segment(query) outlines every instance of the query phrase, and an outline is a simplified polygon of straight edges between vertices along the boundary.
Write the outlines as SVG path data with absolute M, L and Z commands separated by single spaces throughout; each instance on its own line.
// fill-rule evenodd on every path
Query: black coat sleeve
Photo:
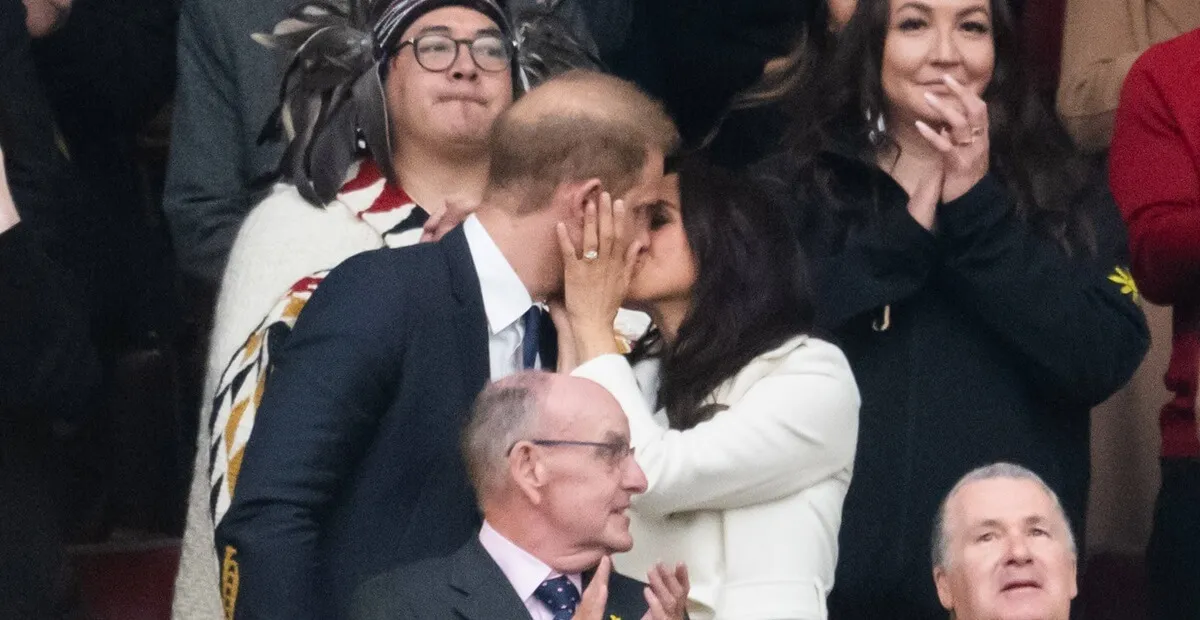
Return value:
M 771 156 L 754 166 L 753 174 L 776 207 L 784 211 L 808 261 L 816 305 L 816 327 L 834 333 L 851 321 L 870 312 L 881 317 L 885 307 L 902 301 L 919 292 L 926 284 L 938 258 L 934 236 L 914 220 L 905 208 L 907 198 L 902 189 L 881 172 L 864 174 L 855 164 L 838 163 L 846 173 L 838 182 L 838 194 L 848 201 L 858 205 L 858 212 L 874 208 L 865 205 L 873 195 L 894 206 L 867 217 L 860 215 L 854 223 L 846 224 L 846 215 L 840 215 L 811 189 L 812 183 L 799 179 L 789 155 Z
M 817 228 L 803 236 L 802 244 L 810 259 L 817 297 L 817 325 L 828 330 L 838 330 L 851 320 L 869 312 L 882 313 L 885 306 L 902 301 L 916 293 L 924 287 L 933 269 L 936 256 L 933 236 L 916 222 L 904 208 L 887 211 L 861 225 L 849 229 L 844 243 L 832 251 L 821 251 L 821 247 L 829 244 L 829 233 Z
M 1090 405 L 1098 404 L 1124 385 L 1142 360 L 1149 343 L 1146 321 L 1136 302 L 1136 290 L 1129 276 L 1126 232 L 1117 209 L 1107 191 L 1095 191 L 1083 206 L 1093 217 L 1097 250 L 1091 258 L 1082 249 L 1069 256 L 1056 242 L 1036 232 L 1015 215 L 1012 199 L 1000 181 L 990 174 L 963 196 L 938 208 L 939 243 L 945 256 L 939 276 L 965 310 L 974 314 L 1027 362 L 1032 383 L 1049 397 Z
M 0 235 L 0 417 L 39 417 L 49 421 L 73 422 L 98 384 L 100 376 L 98 360 L 90 338 L 86 317 L 62 274 L 39 247 L 28 224 L 21 223 Z
M 378 251 L 353 256 L 329 274 L 302 311 L 293 330 L 277 356 L 241 466 L 234 501 L 215 533 L 218 558 L 233 552 L 239 577 L 235 617 L 241 620 L 256 618 L 323 619 L 329 616 L 325 585 L 319 581 L 319 534 L 338 494 L 371 443 L 377 424 L 390 405 L 394 386 L 399 383 L 409 308 L 412 302 L 395 283 L 395 272 Z
M 94 312 L 105 287 L 105 274 L 97 267 L 106 258 L 94 238 L 96 231 L 105 229 L 106 212 L 95 207 L 91 189 L 59 145 L 56 121 L 39 79 L 24 22 L 24 8 L 20 0 L 0 0 L 0 139 L 3 143 L 5 169 L 14 201 L 23 221 L 36 235 L 36 243 L 71 280 L 73 297 L 85 300 L 85 310 Z
M 61 122 L 80 127 L 81 133 L 136 132 L 169 100 L 174 84 L 176 2 L 157 0 L 73 0 L 70 17 L 61 29 L 33 44 L 40 75 Z M 74 133 L 63 128 L 68 138 Z

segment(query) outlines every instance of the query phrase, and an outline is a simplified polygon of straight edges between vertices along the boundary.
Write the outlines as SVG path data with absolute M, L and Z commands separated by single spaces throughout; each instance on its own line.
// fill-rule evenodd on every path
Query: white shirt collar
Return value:
M 485 520 L 479 534 L 480 543 L 494 560 L 508 579 L 522 601 L 528 601 L 542 581 L 562 575 L 499 533 Z M 568 574 L 568 578 L 582 594 L 581 574 Z
M 490 334 L 494 335 L 520 319 L 531 306 L 533 301 L 525 286 L 477 217 L 473 213 L 463 222 L 463 229 L 480 283 L 483 302 L 489 325 Z

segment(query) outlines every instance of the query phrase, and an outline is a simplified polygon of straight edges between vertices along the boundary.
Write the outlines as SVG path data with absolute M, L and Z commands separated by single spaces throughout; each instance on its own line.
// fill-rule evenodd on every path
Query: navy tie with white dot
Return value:
M 572 620 L 576 607 L 580 600 L 580 594 L 575 585 L 565 575 L 543 581 L 534 592 L 534 596 L 551 610 L 553 614 L 553 620 Z

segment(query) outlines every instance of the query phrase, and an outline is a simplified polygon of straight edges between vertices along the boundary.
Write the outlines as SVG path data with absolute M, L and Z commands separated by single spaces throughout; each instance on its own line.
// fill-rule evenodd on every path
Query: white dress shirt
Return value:
M 553 620 L 553 611 L 534 596 L 534 592 L 543 581 L 562 575 L 497 532 L 489 523 L 485 521 L 479 534 L 479 540 L 484 548 L 497 564 L 509 581 L 531 615 L 533 620 Z M 567 574 L 568 578 L 582 594 L 582 582 L 580 574 Z
M 480 283 L 483 303 L 489 330 L 489 348 L 490 378 L 494 381 L 522 370 L 522 344 L 525 329 L 522 317 L 533 306 L 533 301 L 525 286 L 481 223 L 472 214 L 463 222 L 463 229 Z M 534 367 L 541 368 L 540 353 Z

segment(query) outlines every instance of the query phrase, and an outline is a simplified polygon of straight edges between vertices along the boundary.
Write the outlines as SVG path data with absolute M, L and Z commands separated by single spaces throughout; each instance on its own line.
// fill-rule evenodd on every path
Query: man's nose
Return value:
M 631 453 L 624 469 L 622 483 L 622 487 L 629 492 L 636 494 L 644 493 L 648 487 L 648 481 L 644 472 Z
M 460 79 L 473 80 L 477 79 L 479 70 L 473 58 L 470 43 L 464 42 L 456 42 L 458 52 L 454 62 L 450 68 L 451 76 L 455 79 Z
M 1008 559 L 1010 562 L 1022 564 L 1028 562 L 1031 558 L 1027 537 L 1023 533 L 1009 538 Z

